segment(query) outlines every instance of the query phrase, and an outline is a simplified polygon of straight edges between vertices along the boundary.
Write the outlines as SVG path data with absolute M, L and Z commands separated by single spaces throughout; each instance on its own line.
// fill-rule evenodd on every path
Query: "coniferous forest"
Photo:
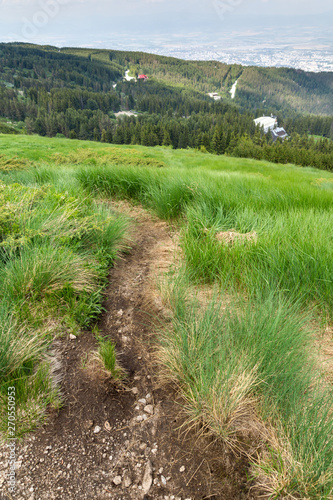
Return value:
M 179 149 L 193 148 L 219 155 L 226 154 L 233 156 L 262 159 L 278 163 L 291 163 L 333 171 L 333 101 L 332 97 L 333 77 L 331 73 L 312 74 L 284 68 L 250 68 L 213 62 L 187 61 L 141 53 L 80 49 L 61 49 L 22 44 L 0 44 L 0 132 L 36 134 L 49 137 L 64 136 L 72 139 L 91 140 L 119 144 L 161 145 Z M 283 126 L 289 135 L 288 140 L 274 142 L 270 133 L 264 134 L 253 122 L 257 116 L 277 115 L 279 126 Z M 133 77 L 142 72 L 148 76 L 148 81 L 123 81 L 126 69 Z M 235 100 L 230 99 L 229 89 L 237 77 L 239 82 Z M 219 93 L 222 99 L 215 101 L 207 95 L 208 91 Z M 316 102 L 315 108 L 308 107 L 310 102 Z M 115 116 L 120 111 L 132 113 Z

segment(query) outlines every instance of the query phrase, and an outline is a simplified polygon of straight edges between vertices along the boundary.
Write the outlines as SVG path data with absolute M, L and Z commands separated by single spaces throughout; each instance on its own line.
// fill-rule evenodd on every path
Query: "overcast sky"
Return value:
M 172 36 L 188 33 L 198 32 L 198 37 L 206 33 L 221 33 L 237 28 L 257 29 L 259 25 L 263 25 L 271 23 L 280 24 L 282 29 L 285 25 L 299 21 L 300 25 L 317 25 L 321 23 L 333 26 L 333 11 L 332 0 L 168 0 L 77 0 L 0 0 L 1 15 L 0 20 L 0 41 L 24 40 L 39 43 L 53 43 L 57 45 L 72 45 L 72 40 L 81 45 L 94 38 L 99 41 L 109 35 L 111 39 L 115 34 L 136 33 L 140 36 L 159 33 Z

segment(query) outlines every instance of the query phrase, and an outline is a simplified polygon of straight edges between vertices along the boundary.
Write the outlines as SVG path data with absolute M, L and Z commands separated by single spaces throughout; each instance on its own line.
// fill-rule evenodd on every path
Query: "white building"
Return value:
M 217 100 L 221 100 L 221 96 L 217 95 L 219 94 L 215 92 L 213 93 L 208 93 L 209 97 L 210 97 L 217 101 Z
M 255 125 L 258 126 L 263 127 L 264 129 L 264 133 L 266 133 L 270 130 L 272 130 L 278 125 L 277 118 L 272 116 L 268 117 L 263 116 L 254 120 Z
M 276 128 L 273 130 L 271 132 L 273 139 L 273 140 L 275 143 L 277 139 L 281 139 L 283 142 L 288 136 L 288 135 L 284 128 L 280 127 L 281 128 Z

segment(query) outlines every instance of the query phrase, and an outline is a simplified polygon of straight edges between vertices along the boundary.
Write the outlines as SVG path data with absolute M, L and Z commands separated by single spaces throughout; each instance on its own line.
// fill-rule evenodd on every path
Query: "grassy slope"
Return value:
M 98 142 L 74 140 L 58 138 L 50 139 L 35 135 L 31 136 L 26 135 L 11 137 L 6 134 L 0 134 L 0 154 L 22 157 L 34 161 L 50 161 L 55 153 L 68 154 L 78 150 L 93 150 L 104 155 L 106 150 L 115 151 L 129 150 L 163 162 L 169 167 L 175 167 L 183 169 L 189 169 L 198 168 L 208 170 L 219 170 L 225 172 L 235 172 L 262 175 L 270 179 L 299 183 L 300 181 L 309 186 L 318 179 L 333 179 L 333 174 L 313 168 L 303 168 L 292 165 L 276 165 L 269 162 L 199 153 L 192 150 L 173 150 L 169 148 L 161 147 L 148 148 L 144 146 L 132 145 L 123 146 L 98 143 Z
M 190 418 L 233 447 L 244 443 L 244 432 L 254 414 L 270 431 L 261 435 L 258 445 L 266 449 L 254 463 L 253 473 L 260 476 L 263 471 L 271 478 L 261 486 L 268 493 L 287 498 L 333 498 L 331 389 L 326 388 L 315 355 L 312 332 L 308 327 L 312 306 L 316 303 L 318 317 L 332 316 L 332 270 L 333 174 L 309 168 L 274 165 L 264 162 L 216 156 L 188 151 L 132 146 L 114 146 L 95 143 L 36 137 L 10 137 L 2 135 L 0 139 L 0 154 L 30 159 L 36 167 L 0 174 L 4 182 L 17 182 L 27 185 L 51 183 L 55 188 L 75 192 L 84 189 L 87 196 L 126 197 L 142 203 L 165 219 L 180 218 L 183 249 L 186 267 L 184 280 L 177 277 L 168 295 L 174 312 L 174 329 L 162 334 L 162 354 L 169 378 L 178 384 L 186 400 Z M 204 307 L 189 299 L 193 285 L 204 282 L 215 283 L 220 291 L 215 301 Z M 216 240 L 219 232 L 232 230 L 241 233 L 256 232 L 259 241 L 230 244 Z

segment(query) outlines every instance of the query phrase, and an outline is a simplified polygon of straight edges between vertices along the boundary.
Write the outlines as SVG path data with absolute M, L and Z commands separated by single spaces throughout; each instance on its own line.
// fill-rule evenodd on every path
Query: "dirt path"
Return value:
M 121 389 L 106 381 L 102 382 L 93 371 L 85 368 L 84 363 L 88 353 L 97 348 L 93 334 L 87 331 L 75 340 L 65 339 L 57 342 L 58 357 L 62 360 L 63 377 L 62 386 L 65 402 L 60 412 L 49 416 L 49 423 L 40 431 L 31 436 L 20 446 L 15 499 L 46 500 L 54 499 L 75 500 L 107 499 L 122 500 L 133 499 L 193 500 L 210 499 L 233 500 L 250 498 L 246 488 L 246 463 L 224 453 L 213 444 L 208 446 L 190 433 L 185 437 L 177 431 L 181 422 L 181 401 L 172 389 L 158 384 L 152 355 L 156 318 L 165 320 L 163 307 L 154 285 L 154 275 L 159 271 L 166 271 L 172 262 L 177 245 L 177 238 L 171 234 L 166 223 L 154 219 L 142 210 L 132 208 L 122 203 L 120 208 L 136 218 L 135 241 L 132 251 L 116 264 L 110 275 L 110 284 L 106 292 L 105 313 L 100 323 L 101 334 L 110 336 L 116 343 L 121 363 L 129 374 L 125 388 Z

